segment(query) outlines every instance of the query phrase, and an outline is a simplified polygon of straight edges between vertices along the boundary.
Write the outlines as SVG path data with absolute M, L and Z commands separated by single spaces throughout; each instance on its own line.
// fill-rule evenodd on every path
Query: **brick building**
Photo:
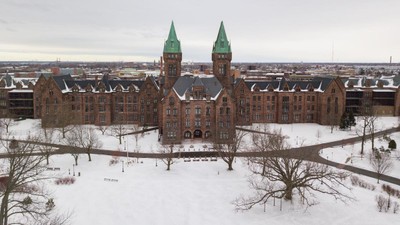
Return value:
M 110 80 L 106 75 L 100 80 L 78 80 L 74 79 L 69 75 L 63 76 L 54 76 L 47 78 L 41 76 L 38 80 L 34 88 L 34 107 L 35 109 L 34 118 L 41 118 L 43 125 L 61 126 L 72 123 L 83 124 L 108 125 L 113 124 L 138 124 L 142 126 L 158 126 L 158 108 L 159 100 L 158 96 L 159 88 L 154 77 L 148 77 L 144 80 Z
M 236 125 L 250 125 L 254 123 L 301 123 L 338 124 L 342 114 L 351 108 L 355 110 L 360 101 L 352 98 L 353 94 L 361 91 L 350 82 L 331 77 L 314 77 L 298 80 L 290 80 L 284 77 L 277 79 L 248 79 L 234 78 L 231 68 L 232 51 L 222 22 L 211 52 L 212 65 L 212 73 L 202 74 L 181 73 L 182 52 L 180 41 L 176 35 L 175 26 L 172 22 L 167 40 L 164 44 L 161 73 L 158 78 L 150 77 L 140 80 L 122 80 L 110 79 L 107 75 L 97 79 L 74 79 L 70 75 L 42 76 L 37 80 L 35 85 L 30 85 L 33 94 L 32 101 L 34 118 L 41 118 L 43 126 L 63 126 L 74 123 L 81 124 L 109 125 L 114 124 L 138 124 L 142 126 L 159 126 L 160 140 L 164 143 L 179 143 L 186 139 L 211 139 L 217 142 L 225 142 L 233 139 Z M 384 83 L 377 83 L 369 87 L 371 94 L 381 104 L 376 104 L 382 115 L 399 115 L 400 97 L 399 85 L 381 91 L 377 91 Z M 7 80 L 3 79 L 0 83 L 0 102 L 7 102 L 10 94 L 7 88 Z
M 225 142 L 229 140 L 233 137 L 236 124 L 235 115 L 235 103 L 233 88 L 233 79 L 231 75 L 231 66 L 232 54 L 230 44 L 226 35 L 223 23 L 221 23 L 217 38 L 214 44 L 212 52 L 213 70 L 214 75 L 196 75 L 188 74 L 181 76 L 181 66 L 182 54 L 180 44 L 176 34 L 174 24 L 172 23 L 167 41 L 165 42 L 163 55 L 164 61 L 164 72 L 161 76 L 161 98 L 160 121 L 159 127 L 163 143 L 179 143 L 185 138 L 193 138 L 212 139 L 218 142 Z

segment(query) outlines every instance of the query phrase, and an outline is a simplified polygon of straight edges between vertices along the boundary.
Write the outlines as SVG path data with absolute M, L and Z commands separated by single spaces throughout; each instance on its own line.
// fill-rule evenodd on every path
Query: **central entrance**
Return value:
M 202 131 L 200 130 L 195 130 L 193 135 L 195 139 L 196 138 L 202 138 Z

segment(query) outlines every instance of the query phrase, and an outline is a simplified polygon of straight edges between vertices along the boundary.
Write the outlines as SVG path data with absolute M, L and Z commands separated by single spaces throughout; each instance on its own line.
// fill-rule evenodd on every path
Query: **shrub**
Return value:
M 118 157 L 114 157 L 116 156 L 112 157 L 112 158 L 109 162 L 109 166 L 111 166 L 117 164 L 119 161 Z
M 73 177 L 65 177 L 63 178 L 58 178 L 55 182 L 56 185 L 69 185 L 74 183 L 75 182 L 75 178 Z
M 382 190 L 388 194 L 390 196 L 394 196 L 398 198 L 400 198 L 400 190 L 395 189 L 393 188 L 389 185 L 383 184 L 382 186 Z
M 378 207 L 379 212 L 383 212 L 382 211 L 385 207 L 387 204 L 387 200 L 384 196 L 380 195 L 378 196 L 375 197 L 375 198 L 377 205 L 377 209 Z
M 358 186 L 365 189 L 374 191 L 376 188 L 376 186 L 365 181 L 356 176 L 352 175 L 350 178 L 351 182 L 353 186 Z
M 397 143 L 396 145 L 395 139 L 394 141 L 393 139 L 389 141 L 388 146 L 389 149 L 393 150 L 397 148 Z

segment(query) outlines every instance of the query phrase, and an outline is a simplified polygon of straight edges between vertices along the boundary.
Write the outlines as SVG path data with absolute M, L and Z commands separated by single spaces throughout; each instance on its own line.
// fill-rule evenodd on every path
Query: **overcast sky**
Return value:
M 11 60 L 55 60 L 59 58 L 63 61 L 77 60 L 82 61 L 157 61 L 162 53 L 164 41 L 167 37 L 171 21 L 174 21 L 177 34 L 181 42 L 184 61 L 211 62 L 211 49 L 216 37 L 220 23 L 223 19 L 227 35 L 231 42 L 234 62 L 332 62 L 332 54 L 334 62 L 389 62 L 389 58 L 393 55 L 393 62 L 400 62 L 400 0 L 239 0 L 120 0 L 0 0 L 0 61 Z

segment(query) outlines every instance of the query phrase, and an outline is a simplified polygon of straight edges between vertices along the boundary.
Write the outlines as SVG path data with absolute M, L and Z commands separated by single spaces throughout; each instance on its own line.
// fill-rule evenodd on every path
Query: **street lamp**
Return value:
M 122 159 L 122 172 L 124 172 L 124 161 Z
M 74 171 L 75 164 L 73 164 L 73 176 L 75 176 L 75 169 Z

